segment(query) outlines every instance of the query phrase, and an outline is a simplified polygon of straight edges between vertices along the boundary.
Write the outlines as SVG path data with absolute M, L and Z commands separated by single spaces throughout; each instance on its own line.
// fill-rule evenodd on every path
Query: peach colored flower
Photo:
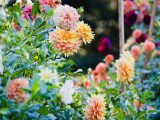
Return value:
M 61 2 L 61 0 L 40 0 L 40 6 L 43 12 L 45 10 L 44 6 L 47 5 L 51 8 L 56 8 L 58 4 L 59 5 Z
M 150 41 L 146 41 L 143 45 L 143 51 L 146 52 L 150 52 L 154 50 L 155 48 L 155 44 L 154 43 Z
M 106 64 L 101 62 L 102 63 L 100 63 L 97 65 L 95 70 L 99 72 L 103 72 L 106 71 Z
M 136 109 L 139 109 L 140 107 L 140 102 L 137 100 L 135 100 L 133 104 Z
M 23 8 L 22 13 L 22 17 L 27 20 L 28 20 L 28 18 L 33 21 L 36 17 L 34 15 L 33 17 L 31 13 L 32 7 L 30 4 L 28 4 Z
M 87 105 L 85 109 L 85 116 L 86 120 L 105 120 L 105 115 L 106 111 L 105 104 L 105 100 L 103 95 L 97 94 L 99 95 L 94 95 L 90 98 L 87 100 Z
M 99 85 L 100 81 L 104 80 L 107 81 L 108 81 L 107 73 L 106 68 L 106 64 L 104 63 L 100 63 L 96 66 L 95 70 L 92 71 L 93 78 L 95 81 L 96 85 Z
M 142 33 L 143 32 L 139 29 L 137 29 L 133 31 L 132 35 L 134 39 L 136 39 L 140 37 Z
M 12 99 L 16 101 L 17 102 L 24 102 L 28 97 L 28 95 L 20 88 L 27 88 L 29 83 L 28 80 L 27 80 L 24 78 L 20 78 L 12 80 L 11 80 L 7 86 L 6 93 L 6 95 L 8 99 Z
M 85 44 L 88 43 L 89 43 L 94 39 L 94 35 L 92 31 L 90 26 L 87 24 L 86 25 L 83 21 L 79 21 L 81 22 L 78 22 L 77 29 L 78 32 L 82 38 L 82 39 Z
M 107 65 L 113 62 L 114 58 L 114 56 L 110 54 L 105 57 L 105 62 Z
M 59 52 L 59 54 L 63 55 L 68 56 L 72 55 L 78 51 L 82 43 L 81 39 L 80 41 L 80 36 L 76 33 L 78 32 L 71 30 L 73 31 L 67 31 L 63 29 L 58 29 L 54 30 L 55 31 L 49 33 L 49 39 L 50 43 L 53 43 L 54 44 L 54 48 Z
M 78 20 L 79 20 L 80 15 L 78 13 L 76 9 L 67 5 L 60 5 L 58 6 L 57 6 L 54 12 L 54 21 L 55 25 L 61 28 L 68 30 L 73 29 L 71 30 L 76 29 Z
M 132 56 L 136 59 L 134 60 L 137 60 L 140 54 L 140 47 L 135 45 L 135 46 L 132 47 L 131 52 Z
M 126 56 L 123 52 L 123 55 L 121 55 L 120 59 L 116 61 L 116 66 L 117 72 L 116 70 L 117 74 L 117 80 L 123 83 L 127 83 L 131 82 L 132 78 L 133 80 L 134 74 L 134 59 L 131 54 L 126 54 Z M 133 62 L 132 60 L 133 58 Z
M 124 2 L 124 14 L 125 14 L 133 10 L 134 10 L 135 6 L 133 2 L 128 0 L 127 0 L 125 1 Z

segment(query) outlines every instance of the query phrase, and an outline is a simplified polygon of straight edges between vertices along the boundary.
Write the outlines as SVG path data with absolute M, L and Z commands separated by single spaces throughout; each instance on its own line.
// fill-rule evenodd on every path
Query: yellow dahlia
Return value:
M 87 44 L 85 43 L 89 43 L 93 40 L 91 39 L 94 39 L 94 35 L 92 31 L 90 26 L 87 24 L 86 25 L 83 21 L 79 21 L 81 22 L 78 22 L 77 26 L 77 30 L 80 35 L 81 36 L 84 43 Z
M 53 46 L 59 53 L 59 54 L 67 56 L 73 55 L 75 52 L 76 54 L 79 49 L 79 46 L 80 48 L 82 41 L 81 43 L 80 37 L 77 32 L 72 30 L 73 31 L 67 31 L 63 29 L 58 29 L 57 27 L 57 29 L 49 34 L 49 41 L 55 45 Z
M 105 104 L 105 100 L 103 95 L 97 94 L 99 95 L 94 95 L 90 98 L 88 99 L 86 108 L 85 109 L 85 118 L 88 120 L 105 120 L 105 115 L 106 111 Z
M 120 57 L 120 59 L 116 61 L 117 76 L 117 79 L 121 82 L 126 83 L 131 82 L 132 78 L 133 80 L 134 74 L 134 59 L 130 52 L 126 51 L 128 52 L 124 52 Z

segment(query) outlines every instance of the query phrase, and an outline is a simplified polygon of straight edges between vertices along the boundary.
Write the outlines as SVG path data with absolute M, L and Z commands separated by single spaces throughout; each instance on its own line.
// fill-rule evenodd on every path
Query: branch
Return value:
M 149 33 L 148 37 L 151 38 L 153 33 L 154 21 L 156 12 L 157 0 L 154 0 L 153 8 L 152 11 L 150 24 L 149 29 Z
M 122 53 L 124 45 L 124 11 L 123 0 L 118 0 L 118 4 L 119 10 L 118 8 L 119 12 L 119 45 L 120 53 Z

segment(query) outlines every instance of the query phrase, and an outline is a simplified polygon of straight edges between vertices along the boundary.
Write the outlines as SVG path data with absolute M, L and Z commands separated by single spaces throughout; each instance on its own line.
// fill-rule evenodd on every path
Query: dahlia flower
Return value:
M 134 40 L 138 43 L 141 43 L 146 41 L 147 37 L 144 33 L 140 33 L 142 34 L 136 39 Z
M 153 42 L 147 41 L 143 44 L 143 51 L 146 52 L 150 52 L 154 50 L 155 48 L 155 44 Z
M 124 15 L 124 21 L 127 26 L 131 26 L 136 22 L 137 18 L 137 14 L 135 10 L 133 10 L 129 12 Z
M 104 63 L 99 63 L 96 67 L 96 71 L 101 72 L 107 71 L 106 70 L 106 64 Z
M 6 95 L 8 99 L 12 99 L 16 101 L 17 102 L 24 102 L 28 97 L 28 95 L 20 88 L 27 88 L 29 83 L 28 80 L 27 80 L 24 78 L 20 78 L 12 80 L 8 83 L 6 91 Z
M 133 10 L 134 10 L 135 6 L 133 2 L 133 1 L 126 0 L 125 2 L 124 0 L 124 14 L 125 14 Z
M 92 71 L 93 78 L 95 81 L 97 86 L 98 84 L 99 86 L 100 81 L 104 80 L 107 81 L 108 81 L 107 73 L 106 68 L 106 64 L 104 63 L 100 63 L 96 66 L 95 70 Z
M 54 74 L 55 73 L 51 72 L 53 71 L 47 68 L 46 69 L 42 69 L 39 75 L 40 75 L 41 79 L 46 82 L 52 83 L 53 82 Z
M 85 43 L 89 43 L 94 39 L 94 35 L 92 31 L 90 26 L 87 24 L 86 25 L 83 21 L 79 21 L 81 22 L 78 22 L 77 26 L 77 30 L 80 35 L 81 36 L 84 43 L 87 44 Z
M 28 4 L 23 8 L 22 13 L 22 17 L 27 20 L 28 20 L 29 17 L 31 19 L 29 20 L 34 20 L 35 19 L 34 15 L 33 17 L 31 13 L 32 7 L 32 6 Z
M 81 45 L 82 41 L 81 42 L 80 37 L 77 32 L 72 30 L 73 31 L 67 31 L 63 29 L 56 29 L 56 30 L 50 33 L 49 36 L 49 41 L 54 44 L 54 47 L 59 53 L 60 54 L 67 56 L 73 55 L 75 52 L 76 54 L 79 49 Z
M 110 50 L 111 46 L 110 40 L 106 37 L 103 37 L 100 41 L 100 42 L 98 46 L 98 51 L 102 54 L 106 55 L 109 50 Z
M 143 32 L 139 29 L 137 29 L 133 31 L 132 35 L 134 39 L 136 39 L 140 37 L 142 33 Z
M 90 98 L 87 100 L 87 105 L 85 109 L 85 116 L 86 120 L 105 120 L 105 115 L 106 111 L 105 104 L 105 100 L 103 95 L 97 94 L 99 95 L 94 95 Z
M 137 60 L 140 54 L 140 47 L 135 45 L 135 46 L 132 47 L 131 52 L 132 56 L 136 59 L 134 60 Z
M 147 14 L 148 15 L 144 15 L 143 19 L 143 23 L 147 25 L 149 25 L 151 20 L 151 16 Z
M 134 74 L 134 59 L 131 54 L 128 54 L 128 52 L 125 52 L 125 54 L 123 53 L 120 58 L 120 59 L 116 61 L 116 66 L 117 72 L 116 70 L 117 74 L 117 80 L 123 83 L 126 83 L 131 82 L 132 78 L 133 80 Z
M 60 92 L 59 92 L 61 96 L 61 101 L 65 104 L 71 104 L 73 101 L 72 95 L 74 94 L 75 90 L 74 85 L 72 81 L 66 81 L 65 83 L 60 90 Z
M 137 100 L 136 99 L 133 103 L 134 107 L 137 109 L 141 108 L 140 107 L 140 102 Z
M 58 6 L 57 6 L 54 12 L 54 21 L 55 25 L 61 28 L 68 30 L 73 29 L 71 30 L 76 29 L 78 20 L 79 20 L 80 15 L 78 13 L 76 9 L 67 5 L 60 5 Z
M 107 65 L 111 63 L 112 63 L 113 59 L 114 61 L 114 56 L 110 54 L 105 57 L 105 62 Z
M 56 8 L 58 4 L 59 5 L 61 2 L 61 0 L 41 0 L 39 1 L 40 5 L 40 6 L 43 12 L 45 10 L 44 6 L 47 5 L 51 8 Z

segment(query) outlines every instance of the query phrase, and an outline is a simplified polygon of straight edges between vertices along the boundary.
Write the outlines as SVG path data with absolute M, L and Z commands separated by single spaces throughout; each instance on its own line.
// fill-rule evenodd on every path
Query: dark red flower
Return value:
M 124 17 L 124 21 L 127 26 L 131 26 L 136 22 L 137 18 L 137 14 L 135 10 L 134 10 L 132 11 L 131 11 L 125 14 Z
M 143 22 L 144 24 L 149 25 L 151 20 L 151 16 L 147 14 L 148 15 L 144 15 Z
M 106 37 L 103 37 L 100 42 L 98 46 L 98 51 L 102 54 L 106 55 L 111 46 L 110 40 Z
M 147 37 L 143 32 L 140 37 L 136 39 L 136 42 L 139 43 L 146 42 L 144 41 L 148 38 Z

